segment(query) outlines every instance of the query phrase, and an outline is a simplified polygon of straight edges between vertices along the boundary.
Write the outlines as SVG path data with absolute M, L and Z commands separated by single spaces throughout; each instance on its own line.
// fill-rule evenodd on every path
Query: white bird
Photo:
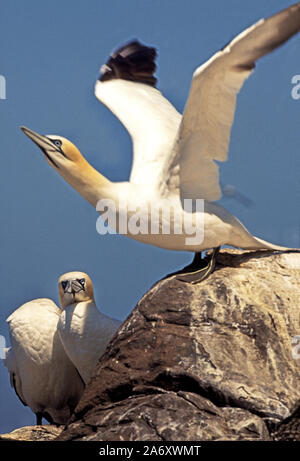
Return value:
M 86 273 L 80 272 L 71 272 L 62 275 L 59 279 L 58 284 L 60 303 L 63 310 L 58 323 L 58 331 L 65 350 L 73 364 L 75 365 L 85 383 L 88 383 L 95 369 L 97 362 L 103 353 L 112 337 L 119 327 L 121 322 L 117 320 L 100 313 L 95 304 L 93 290 L 93 286 L 90 278 Z
M 73 410 L 78 403 L 84 389 L 84 384 L 78 372 L 66 354 L 57 331 L 57 325 L 61 311 L 51 299 L 36 299 L 26 303 L 13 312 L 7 319 L 9 325 L 11 348 L 7 350 L 7 354 L 4 362 L 9 371 L 11 384 L 22 403 L 29 406 L 36 415 L 37 424 L 42 424 L 43 417 L 51 423 L 60 424 L 66 424 Z
M 262 19 L 241 33 L 194 72 L 188 99 L 182 117 L 156 87 L 155 68 L 156 50 L 134 41 L 118 49 L 101 69 L 101 74 L 95 88 L 96 97 L 113 112 L 127 128 L 133 140 L 133 164 L 129 182 L 113 183 L 104 177 L 91 166 L 71 142 L 59 136 L 42 136 L 22 126 L 23 131 L 41 148 L 48 162 L 60 175 L 105 217 L 105 200 L 110 201 L 112 210 L 115 206 L 116 218 L 110 226 L 134 239 L 163 248 L 196 252 L 194 263 L 201 269 L 181 278 L 192 283 L 203 280 L 213 270 L 216 255 L 220 246 L 225 245 L 246 249 L 288 250 L 251 235 L 239 220 L 215 202 L 221 197 L 218 165 L 216 161 L 226 161 L 230 136 L 236 105 L 236 97 L 244 82 L 254 69 L 255 61 L 281 45 L 300 30 L 300 1 L 294 5 L 267 19 Z M 203 267 L 200 251 L 214 248 L 210 262 Z M 152 213 L 153 209 L 161 209 L 162 213 Z M 170 212 L 170 216 L 162 217 L 164 211 Z M 188 222 L 187 228 L 181 225 Z

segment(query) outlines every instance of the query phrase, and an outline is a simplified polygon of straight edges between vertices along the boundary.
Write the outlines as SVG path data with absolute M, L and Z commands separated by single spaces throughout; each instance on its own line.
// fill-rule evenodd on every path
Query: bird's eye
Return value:
M 64 290 L 65 290 L 68 284 L 68 281 L 63 281 L 62 280 L 61 285 L 63 289 Z
M 61 147 L 62 143 L 62 141 L 60 140 L 55 140 L 54 143 L 57 147 Z
M 78 281 L 83 287 L 85 284 L 85 278 L 81 278 L 83 279 L 78 279 Z

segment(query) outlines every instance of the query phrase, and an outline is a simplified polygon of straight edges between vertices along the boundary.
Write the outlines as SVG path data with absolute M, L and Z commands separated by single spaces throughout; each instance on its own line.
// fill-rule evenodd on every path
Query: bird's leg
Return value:
M 209 276 L 213 272 L 215 267 L 216 257 L 221 247 L 217 247 L 213 249 L 212 253 L 209 258 L 202 258 L 200 253 L 195 253 L 194 259 L 190 265 L 186 266 L 183 270 L 178 272 L 176 276 L 177 279 L 186 282 L 193 284 L 199 283 Z
M 35 414 L 36 416 L 36 425 L 42 425 L 42 413 L 39 412 Z

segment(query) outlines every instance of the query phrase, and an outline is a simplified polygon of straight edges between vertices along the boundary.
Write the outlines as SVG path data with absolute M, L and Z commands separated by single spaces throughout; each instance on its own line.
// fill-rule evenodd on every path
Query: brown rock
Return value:
M 26 426 L 15 430 L 9 433 L 0 435 L 0 441 L 49 441 L 53 440 L 60 434 L 63 429 L 63 426 L 47 425 L 40 426 Z
M 227 250 L 218 256 L 217 270 L 199 285 L 192 285 L 170 278 L 157 283 L 141 300 L 116 334 L 99 362 L 95 374 L 87 388 L 68 426 L 60 436 L 60 440 L 268 440 L 270 435 L 297 414 L 300 398 L 300 361 L 292 357 L 292 338 L 300 333 L 300 254 L 294 253 L 275 254 L 268 252 L 241 252 L 237 250 Z
M 295 413 L 276 428 L 272 434 L 272 438 L 277 441 L 300 441 L 300 406 Z

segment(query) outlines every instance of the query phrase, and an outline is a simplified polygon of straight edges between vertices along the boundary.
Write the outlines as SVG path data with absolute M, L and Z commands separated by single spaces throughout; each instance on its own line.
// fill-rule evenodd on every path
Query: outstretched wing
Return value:
M 154 76 L 156 68 L 156 50 L 143 45 L 135 40 L 120 48 L 112 54 L 106 64 L 102 65 L 100 79 L 96 82 L 95 91 L 95 96 L 116 115 L 130 133 L 133 143 L 133 163 L 130 178 L 130 183 L 148 185 L 155 187 L 164 181 L 163 174 L 163 167 L 166 158 L 171 151 L 174 143 L 180 122 L 181 116 L 167 99 L 155 88 L 156 80 Z
M 262 19 L 239 35 L 220 51 L 195 71 L 192 82 L 188 99 L 178 133 L 173 153 L 173 158 L 167 176 L 167 186 L 169 190 L 180 189 L 181 198 L 202 198 L 213 201 L 219 199 L 221 195 L 218 166 L 215 161 L 225 161 L 227 157 L 228 146 L 236 105 L 236 97 L 244 82 L 254 69 L 256 61 L 282 44 L 300 30 L 300 2 L 267 19 Z

